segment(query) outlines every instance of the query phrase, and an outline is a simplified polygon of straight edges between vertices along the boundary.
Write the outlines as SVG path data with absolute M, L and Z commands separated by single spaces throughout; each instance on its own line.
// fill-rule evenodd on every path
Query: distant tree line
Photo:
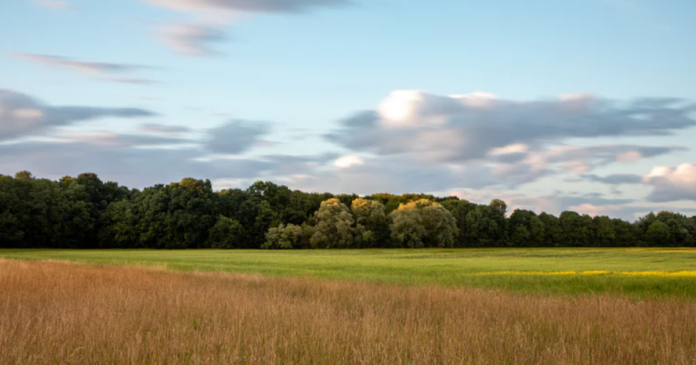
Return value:
M 476 204 L 454 197 L 439 197 L 423 194 L 378 194 L 360 197 L 354 194 L 306 193 L 269 182 L 258 181 L 246 189 L 213 190 L 210 181 L 188 178 L 166 185 L 159 184 L 142 190 L 130 189 L 113 182 L 103 182 L 95 174 L 87 173 L 54 181 L 36 178 L 24 170 L 13 177 L 0 174 L 0 248 L 145 248 L 168 249 L 199 248 L 265 248 L 270 249 L 432 247 L 565 247 L 696 246 L 696 218 L 668 211 L 650 213 L 633 223 L 604 216 L 591 217 L 567 210 L 558 216 L 517 209 L 508 216 L 505 202 L 495 199 L 487 205 Z

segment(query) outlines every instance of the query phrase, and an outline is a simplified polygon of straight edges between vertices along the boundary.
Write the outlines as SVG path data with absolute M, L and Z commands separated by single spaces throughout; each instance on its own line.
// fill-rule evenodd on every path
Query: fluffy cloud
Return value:
M 49 106 L 27 95 L 9 90 L 0 89 L 0 141 L 4 141 L 31 135 L 40 135 L 54 127 L 68 125 L 79 122 L 108 117 L 130 118 L 150 117 L 156 115 L 152 111 L 136 108 L 111 108 L 76 106 Z
M 396 91 L 380 103 L 376 110 L 361 112 L 341 122 L 341 128 L 327 135 L 328 139 L 354 151 L 370 152 L 379 155 L 407 154 L 431 162 L 455 162 L 484 158 L 491 153 L 498 154 L 507 146 L 526 145 L 525 150 L 514 153 L 523 153 L 571 138 L 588 138 L 620 136 L 666 135 L 678 130 L 696 125 L 696 121 L 688 115 L 695 107 L 674 99 L 646 99 L 625 103 L 589 96 L 567 96 L 554 100 L 530 101 L 516 101 L 499 99 L 490 94 L 478 93 L 466 95 L 441 96 L 417 91 Z M 643 151 L 624 151 L 622 155 L 617 155 L 615 159 L 630 160 L 642 156 Z
M 647 199 L 654 202 L 668 202 L 682 200 L 696 200 L 696 164 L 688 163 L 684 163 L 675 168 L 664 166 L 658 166 L 653 168 L 650 173 L 643 177 L 643 182 L 647 184 L 652 185 L 654 189 Z
M 585 174 L 589 180 L 594 176 L 588 173 L 599 167 L 617 163 L 629 163 L 682 150 L 678 147 L 646 146 L 631 144 L 595 145 L 568 145 L 566 140 L 583 138 L 590 142 L 592 138 L 616 136 L 666 135 L 675 131 L 696 125 L 696 121 L 689 116 L 694 107 L 675 99 L 645 99 L 622 103 L 585 95 L 565 95 L 555 100 L 529 101 L 513 101 L 500 99 L 489 93 L 445 96 L 432 95 L 419 91 L 395 91 L 371 110 L 360 112 L 340 122 L 340 127 L 325 136 L 327 140 L 363 155 L 371 155 L 370 164 L 381 164 L 376 160 L 399 161 L 400 166 L 416 166 L 424 171 L 447 166 L 452 173 L 437 177 L 448 182 L 450 188 L 496 186 L 514 188 L 554 174 Z M 636 176 L 611 176 L 605 182 L 636 182 Z M 461 179 L 463 175 L 472 171 L 478 175 L 475 179 Z
M 265 122 L 255 122 L 236 120 L 227 123 L 219 127 L 209 130 L 210 138 L 206 146 L 211 152 L 219 154 L 239 154 L 257 145 L 263 141 L 259 138 L 270 132 L 270 124 Z
M 79 61 L 68 58 L 50 55 L 34 54 L 18 53 L 14 56 L 27 60 L 49 66 L 66 69 L 75 72 L 97 77 L 103 80 L 125 83 L 138 84 L 147 84 L 152 83 L 152 80 L 142 78 L 134 77 L 112 76 L 117 75 L 129 74 L 144 69 L 148 69 L 151 67 L 137 65 L 99 62 Z
M 357 156 L 344 156 L 335 160 L 334 165 L 335 166 L 339 168 L 349 168 L 353 166 L 361 165 L 365 164 L 364 163 L 363 159 Z

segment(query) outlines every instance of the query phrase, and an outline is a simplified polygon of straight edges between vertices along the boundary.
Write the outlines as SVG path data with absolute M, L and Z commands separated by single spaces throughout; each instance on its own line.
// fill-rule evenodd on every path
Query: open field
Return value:
M 502 289 L 519 292 L 576 294 L 583 293 L 620 293 L 638 297 L 669 296 L 696 297 L 696 248 L 587 248 L 529 249 L 515 248 L 511 249 L 429 249 L 349 250 L 307 250 L 285 251 L 245 250 L 22 250 L 0 249 L 0 257 L 35 260 L 65 260 L 104 264 L 147 265 L 179 270 L 261 274 L 271 276 L 360 281 L 364 282 L 450 286 Z
M 0 364 L 85 364 L 203 363 L 295 364 L 400 364 L 469 363 L 590 364 L 693 364 L 696 360 L 696 302 L 678 299 L 638 300 L 611 295 L 548 296 L 462 288 L 442 288 L 431 286 L 408 286 L 266 277 L 246 274 L 190 273 L 124 266 L 98 266 L 60 262 L 37 262 L 0 259 Z

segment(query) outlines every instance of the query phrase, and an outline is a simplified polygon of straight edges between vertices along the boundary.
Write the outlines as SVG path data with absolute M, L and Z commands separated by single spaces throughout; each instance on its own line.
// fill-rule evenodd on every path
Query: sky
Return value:
M 633 220 L 649 211 L 670 210 L 696 215 L 696 48 L 696 2 L 689 0 L 501 0 L 481 1 L 459 0 L 6 0 L 0 7 L 0 175 L 29 169 L 35 176 L 53 179 L 93 171 L 103 179 L 138 188 L 192 177 L 211 180 L 216 189 L 243 188 L 260 179 L 307 191 L 366 194 L 420 192 L 455 196 L 482 204 L 499 197 L 507 202 L 510 210 L 520 208 L 557 214 L 564 210 Z

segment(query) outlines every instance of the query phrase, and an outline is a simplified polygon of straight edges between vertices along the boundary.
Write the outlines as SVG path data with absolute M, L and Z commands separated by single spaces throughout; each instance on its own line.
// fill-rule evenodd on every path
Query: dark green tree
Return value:
M 240 248 L 244 246 L 244 242 L 245 236 L 243 227 L 238 221 L 221 215 L 213 227 L 209 231 L 207 247 L 221 249 L 225 249 Z

